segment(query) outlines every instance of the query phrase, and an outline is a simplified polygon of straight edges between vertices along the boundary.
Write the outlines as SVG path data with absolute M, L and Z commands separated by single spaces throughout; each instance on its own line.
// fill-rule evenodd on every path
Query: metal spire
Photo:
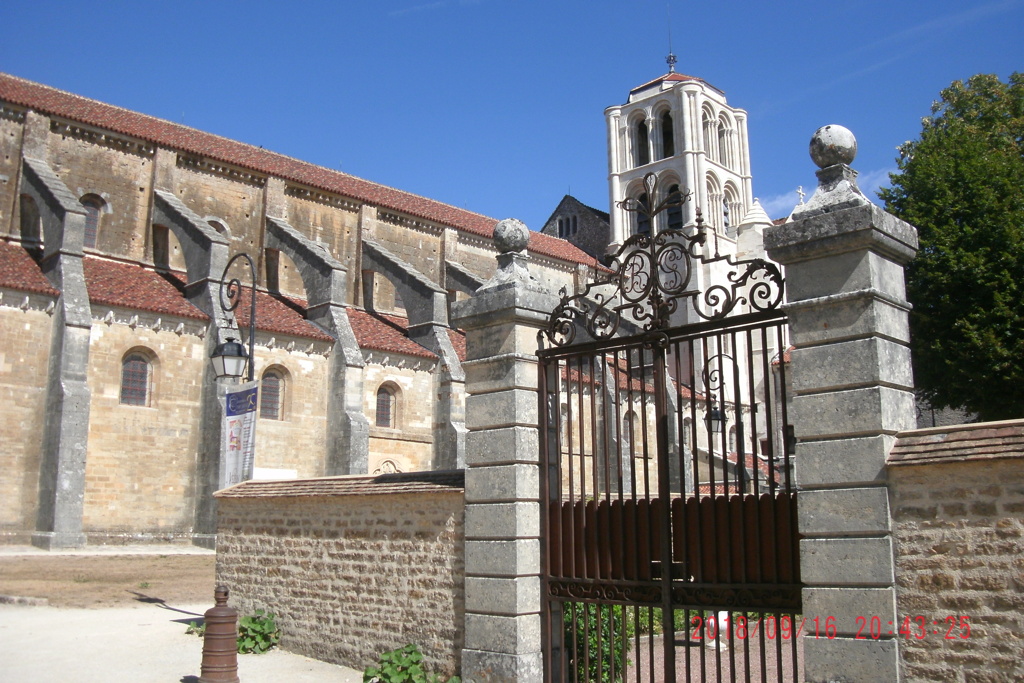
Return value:
M 666 10 L 668 22 L 669 53 L 666 59 L 666 61 L 669 66 L 669 73 L 674 73 L 675 69 L 675 64 L 677 63 L 677 59 L 672 50 L 671 14 L 670 11 L 670 3 L 666 1 Z

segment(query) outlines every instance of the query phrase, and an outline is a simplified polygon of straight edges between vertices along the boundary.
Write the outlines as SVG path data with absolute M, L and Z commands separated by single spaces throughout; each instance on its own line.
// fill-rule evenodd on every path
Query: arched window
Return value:
M 147 356 L 139 352 L 132 352 L 125 356 L 122 362 L 120 390 L 120 403 L 125 405 L 148 406 L 150 400 L 151 362 Z
M 718 126 L 718 136 L 719 158 L 720 162 L 728 168 L 734 168 L 734 162 L 731 143 L 731 127 L 728 119 L 724 115 L 719 119 Z
M 262 375 L 260 389 L 260 418 L 274 420 L 283 420 L 283 406 L 285 387 L 285 373 L 277 368 L 270 368 Z
M 94 194 L 87 194 L 81 198 L 80 202 L 85 209 L 86 215 L 83 243 L 85 248 L 94 248 L 96 247 L 101 215 L 102 214 L 105 202 L 98 196 Z
M 635 141 L 636 141 L 635 154 L 635 160 L 636 166 L 642 166 L 650 163 L 649 140 L 649 134 L 647 125 L 645 121 L 641 121 L 637 123 Z
M 383 385 L 377 389 L 376 400 L 376 415 L 375 424 L 379 427 L 394 428 L 397 423 L 397 390 L 393 387 L 387 385 Z
M 718 179 L 713 174 L 708 173 L 706 177 L 707 197 L 709 210 L 706 218 L 710 226 L 717 232 L 721 233 L 724 220 L 723 210 L 724 204 L 724 199 Z
M 715 122 L 711 115 L 707 110 L 703 110 L 702 115 L 702 124 L 704 148 L 708 159 L 718 161 L 718 156 L 716 148 L 717 136 L 714 130 L 715 126 Z
M 683 227 L 683 211 L 681 205 L 668 206 L 667 213 L 667 225 L 668 229 L 679 229 Z M 669 196 L 680 192 L 680 188 L 678 184 L 674 184 L 669 187 Z
M 642 205 L 643 209 L 636 212 L 636 216 L 637 234 L 646 234 L 651 232 L 651 226 L 650 217 L 644 212 L 648 205 L 648 195 L 645 192 L 638 197 L 638 202 Z
M 644 452 L 641 432 L 640 419 L 635 411 L 630 410 L 627 414 L 623 416 L 622 435 L 622 448 L 623 454 L 627 456 L 631 454 L 634 457 L 640 458 L 644 457 Z
M 670 111 L 665 111 L 661 117 L 662 149 L 662 158 L 667 158 L 675 155 L 673 121 Z

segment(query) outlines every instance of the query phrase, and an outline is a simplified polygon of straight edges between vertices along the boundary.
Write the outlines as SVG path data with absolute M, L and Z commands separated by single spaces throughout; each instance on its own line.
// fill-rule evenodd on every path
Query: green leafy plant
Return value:
M 143 581 L 138 584 L 138 588 L 143 589 L 147 589 L 151 587 L 151 583 L 147 581 Z
M 565 603 L 563 610 L 565 649 L 569 667 L 576 670 L 577 680 L 592 682 L 611 683 L 624 680 L 623 658 L 634 632 L 633 620 L 625 618 L 622 605 L 603 605 L 584 603 Z
M 206 626 L 205 622 L 200 623 L 200 622 L 194 620 L 189 622 L 186 632 L 187 635 L 196 635 L 201 638 L 205 637 Z
M 244 654 L 251 653 L 260 654 L 269 650 L 279 642 L 280 636 L 280 631 L 276 624 L 274 613 L 268 613 L 261 609 L 256 609 L 254 615 L 242 617 L 239 622 L 238 652 Z
M 442 679 L 435 674 L 426 675 L 421 663 L 423 656 L 416 645 L 411 644 L 405 646 L 381 655 L 377 666 L 368 668 L 364 671 L 363 678 L 364 683 L 442 683 Z M 460 683 L 460 678 L 456 676 L 448 679 L 448 683 Z

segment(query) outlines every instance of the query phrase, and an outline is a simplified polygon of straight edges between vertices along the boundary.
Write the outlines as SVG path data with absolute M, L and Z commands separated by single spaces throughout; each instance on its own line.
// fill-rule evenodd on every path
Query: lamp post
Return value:
M 712 402 L 711 407 L 705 416 L 705 420 L 710 431 L 709 442 L 709 467 L 714 468 L 714 443 L 719 434 L 723 432 L 727 419 L 727 415 L 725 411 L 719 408 L 713 396 L 711 398 Z M 728 493 L 727 473 L 727 468 L 723 464 L 723 476 L 726 478 L 723 486 Z M 728 454 L 724 453 L 723 459 L 726 463 L 728 460 Z
M 217 345 L 211 357 L 217 378 L 232 377 L 240 377 L 246 369 L 246 381 L 250 382 L 254 381 L 254 347 L 256 320 L 256 299 L 257 277 L 255 264 L 247 253 L 242 252 L 234 256 L 227 264 L 221 277 L 220 304 L 223 311 L 232 313 L 238 306 L 242 297 L 242 283 L 237 277 L 227 280 L 229 270 L 237 260 L 242 259 L 247 263 L 252 281 L 250 300 L 248 350 L 238 341 L 231 337 Z

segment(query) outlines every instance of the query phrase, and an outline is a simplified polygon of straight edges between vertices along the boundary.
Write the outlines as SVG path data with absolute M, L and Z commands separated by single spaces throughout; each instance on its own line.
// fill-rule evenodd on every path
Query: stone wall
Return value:
M 909 616 L 912 636 L 902 638 L 902 671 L 905 681 L 1005 682 L 1024 680 L 1024 523 L 1024 420 L 912 431 L 902 434 L 890 457 L 889 476 L 896 556 L 897 613 L 901 623 Z M 924 622 L 923 635 L 917 624 Z
M 339 477 L 281 482 L 246 482 L 218 493 L 217 582 L 230 588 L 230 604 L 244 616 L 261 607 L 274 613 L 282 631 L 282 648 L 361 670 L 376 663 L 380 654 L 413 642 L 422 650 L 428 670 L 449 676 L 460 670 L 463 639 L 464 587 L 464 500 L 462 471 Z

